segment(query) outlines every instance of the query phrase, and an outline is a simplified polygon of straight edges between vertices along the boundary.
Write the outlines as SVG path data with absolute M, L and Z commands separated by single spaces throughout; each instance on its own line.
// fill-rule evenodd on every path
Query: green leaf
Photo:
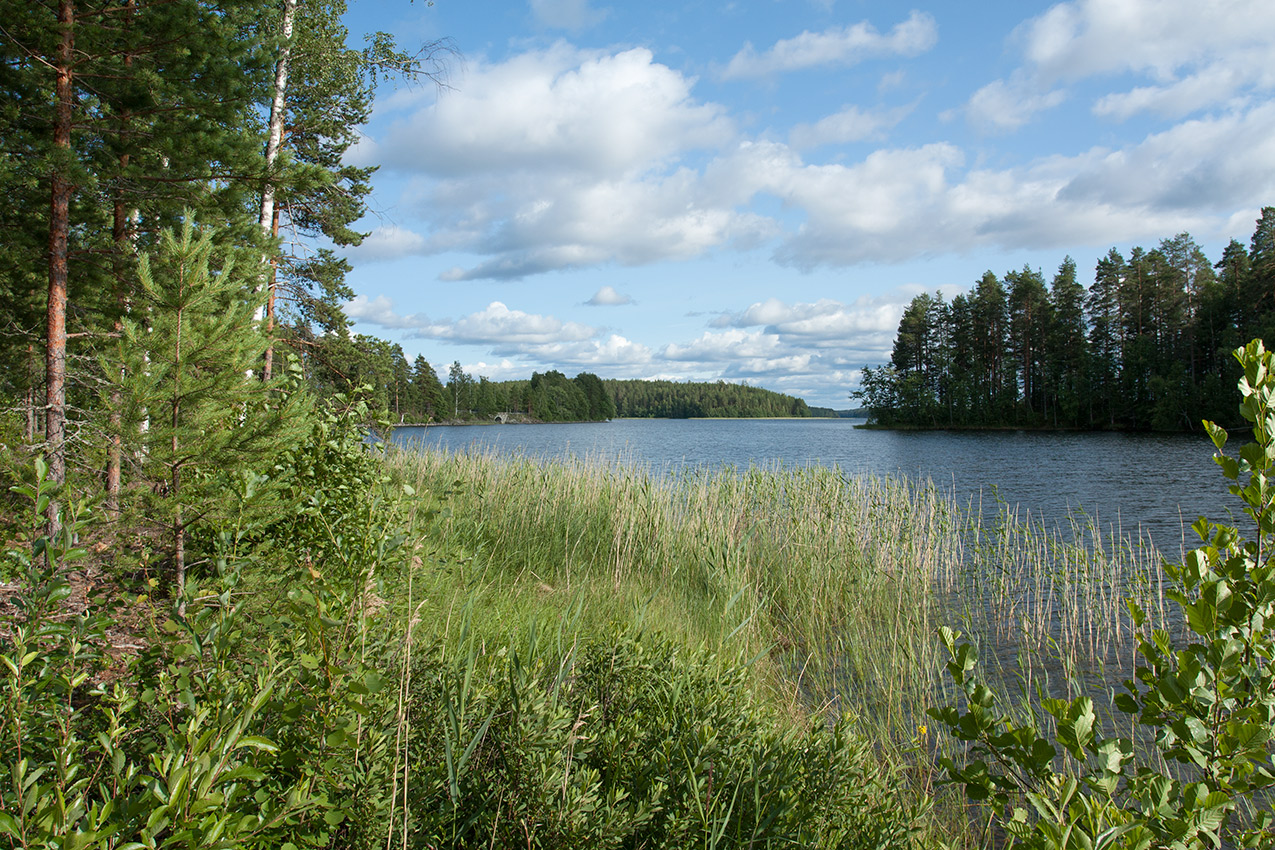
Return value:
M 279 751 L 278 745 L 263 736 L 253 735 L 246 735 L 239 738 L 235 749 L 244 748 L 250 748 L 271 753 L 275 753 Z
M 1223 450 L 1228 438 L 1228 434 L 1225 429 L 1208 420 L 1204 420 L 1203 425 L 1211 440 L 1218 451 Z

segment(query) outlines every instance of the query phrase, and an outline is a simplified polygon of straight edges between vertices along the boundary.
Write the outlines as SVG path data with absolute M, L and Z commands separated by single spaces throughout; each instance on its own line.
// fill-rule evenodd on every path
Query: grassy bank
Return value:
M 938 756 L 948 745 L 929 727 L 925 711 L 950 700 L 935 630 L 942 624 L 955 626 L 985 645 L 1002 681 L 1019 693 L 1060 692 L 1125 667 L 1132 659 L 1134 636 L 1123 599 L 1127 593 L 1152 613 L 1164 610 L 1156 553 L 1146 544 L 1132 544 L 1078 516 L 1065 528 L 1046 529 L 1006 513 L 990 524 L 928 483 L 845 476 L 836 469 L 809 467 L 659 473 L 631 465 L 391 449 L 384 459 L 393 476 L 420 491 L 445 492 L 450 514 L 437 526 L 439 544 L 467 555 L 430 594 L 434 622 L 446 622 L 445 611 L 477 601 L 475 615 L 490 634 L 517 633 L 532 619 L 574 616 L 581 632 L 594 634 L 634 621 L 721 656 L 752 659 L 753 685 L 793 717 L 851 717 L 881 758 L 903 767 L 913 796 L 934 794 Z M 931 824 L 945 834 L 960 823 Z M 937 817 L 961 820 L 951 807 Z

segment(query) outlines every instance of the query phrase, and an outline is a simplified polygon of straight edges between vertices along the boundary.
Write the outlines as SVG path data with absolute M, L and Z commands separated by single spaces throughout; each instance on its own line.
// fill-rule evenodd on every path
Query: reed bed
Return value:
M 1013 669 L 1032 691 L 1037 685 L 1054 696 L 1074 696 L 1081 682 L 1102 684 L 1131 673 L 1138 636 L 1128 605 L 1132 602 L 1148 615 L 1148 627 L 1171 626 L 1160 554 L 1146 536 L 1126 536 L 1118 526 L 1103 529 L 1097 519 L 1075 512 L 1062 524 L 1051 527 L 1018 513 L 1017 509 L 1003 505 L 998 516 L 986 526 L 975 509 L 966 512 L 966 557 L 959 575 L 948 577 L 944 589 L 950 593 L 950 608 L 1003 671 Z
M 1067 690 L 1079 676 L 1099 676 L 1128 662 L 1136 642 L 1124 600 L 1130 594 L 1153 618 L 1164 609 L 1157 554 L 1145 541 L 1132 543 L 1086 517 L 1073 517 L 1069 527 L 1050 529 L 1006 510 L 992 523 L 929 482 L 848 476 L 833 467 L 788 467 L 652 470 L 637 464 L 581 458 L 549 461 L 490 453 L 390 450 L 385 460 L 393 475 L 421 489 L 446 492 L 451 514 L 437 530 L 443 549 L 473 553 L 459 570 L 470 599 L 478 583 L 506 629 L 531 610 L 576 605 L 586 608 L 585 620 L 640 618 L 691 643 L 725 654 L 755 658 L 764 685 L 791 702 L 795 711 L 851 712 L 878 746 L 911 762 L 925 785 L 933 779 L 936 738 L 926 734 L 926 709 L 950 700 L 935 632 L 939 624 L 955 625 L 979 644 L 995 678 L 1049 691 Z

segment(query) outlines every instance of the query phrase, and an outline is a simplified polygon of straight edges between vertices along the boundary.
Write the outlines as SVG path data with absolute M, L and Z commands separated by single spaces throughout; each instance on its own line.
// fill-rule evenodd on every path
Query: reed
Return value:
M 616 623 L 637 621 L 724 657 L 755 656 L 761 686 L 799 713 L 818 711 L 853 715 L 880 751 L 908 764 L 913 781 L 926 790 L 936 777 L 936 751 L 945 745 L 927 731 L 926 709 L 949 701 L 936 633 L 939 624 L 956 625 L 983 645 L 1001 679 L 1018 682 L 1024 693 L 1068 691 L 1077 677 L 1101 676 L 1128 665 L 1135 643 L 1124 599 L 1132 594 L 1148 612 L 1164 611 L 1157 552 L 1144 540 L 1134 542 L 1080 514 L 1058 529 L 1003 508 L 986 521 L 978 505 L 960 505 L 930 482 L 854 476 L 821 466 L 656 470 L 630 463 L 583 458 L 549 461 L 488 453 L 388 450 L 384 460 L 392 475 L 419 490 L 444 493 L 450 511 L 435 533 L 440 549 L 467 555 L 444 562 L 427 596 L 439 607 L 434 622 L 449 622 L 448 606 L 471 605 L 477 629 L 507 636 L 525 628 L 526 620 L 579 608 L 585 632 L 600 633 Z

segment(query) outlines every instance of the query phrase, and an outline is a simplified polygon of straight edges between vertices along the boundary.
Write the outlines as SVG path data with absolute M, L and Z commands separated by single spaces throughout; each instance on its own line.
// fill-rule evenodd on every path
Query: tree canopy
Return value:
M 1127 258 L 1114 248 L 1095 263 L 1093 281 L 1085 290 L 1072 257 L 1064 258 L 1048 285 L 1040 272 L 1027 267 L 998 276 L 989 270 L 970 290 L 947 301 L 941 293 L 916 295 L 901 317 L 889 364 L 865 369 L 861 389 L 855 393 L 879 425 L 914 427 L 1002 427 L 1155 430 L 1196 430 L 1202 418 L 1231 424 L 1237 418 L 1230 397 L 1237 370 L 1230 353 L 1244 340 L 1271 335 L 1275 324 L 1275 207 L 1264 208 L 1248 247 L 1233 239 L 1214 264 L 1188 233 L 1181 233 L 1150 250 L 1134 247 Z

